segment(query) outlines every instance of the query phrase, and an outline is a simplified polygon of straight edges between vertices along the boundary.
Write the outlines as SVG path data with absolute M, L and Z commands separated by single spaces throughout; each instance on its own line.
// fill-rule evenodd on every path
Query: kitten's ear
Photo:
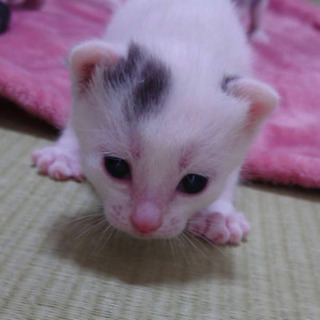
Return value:
M 102 41 L 96 40 L 92 40 L 81 44 L 75 47 L 71 52 L 69 61 L 70 61 L 71 74 L 72 74 L 74 80 L 78 83 L 87 84 L 90 80 L 92 76 L 95 69 L 96 65 L 101 64 L 105 65 L 106 67 L 114 65 L 118 62 L 121 56 L 116 49 L 110 46 L 106 43 Z
M 229 78 L 225 78 L 223 85 L 223 90 L 236 98 L 242 100 L 249 101 L 250 105 L 249 110 L 247 116 L 247 122 L 246 129 L 250 131 L 255 131 L 259 126 L 267 117 L 274 109 L 277 105 L 279 101 L 279 97 L 275 90 L 268 85 L 262 82 L 247 78 L 243 78 L 231 77 Z

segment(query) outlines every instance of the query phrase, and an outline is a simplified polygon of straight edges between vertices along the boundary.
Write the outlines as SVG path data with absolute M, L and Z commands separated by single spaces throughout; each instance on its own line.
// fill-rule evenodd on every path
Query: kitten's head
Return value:
M 225 77 L 209 86 L 206 79 L 194 79 L 182 76 L 174 67 L 165 64 L 142 48 L 134 44 L 123 52 L 98 41 L 92 41 L 75 48 L 71 56 L 71 67 L 73 80 L 74 102 L 72 120 L 80 142 L 84 171 L 88 179 L 92 183 L 103 202 L 105 216 L 113 226 L 134 236 L 145 237 L 170 238 L 181 233 L 194 213 L 203 209 L 216 199 L 221 192 L 228 176 L 242 161 L 249 144 L 263 119 L 273 108 L 277 101 L 277 96 L 270 88 L 260 82 L 232 77 Z

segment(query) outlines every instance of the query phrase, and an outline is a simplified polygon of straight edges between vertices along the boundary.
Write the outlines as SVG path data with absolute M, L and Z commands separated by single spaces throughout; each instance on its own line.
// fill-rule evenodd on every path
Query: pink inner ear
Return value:
M 95 67 L 95 64 L 93 63 L 87 63 L 82 66 L 81 76 L 82 74 L 82 83 L 83 81 L 86 85 L 88 83 L 89 79 L 90 79 Z
M 276 92 L 272 88 L 265 84 L 261 82 L 255 80 L 249 79 L 240 79 L 234 81 L 231 85 L 229 89 L 232 95 L 238 98 L 247 100 L 251 103 L 250 108 L 248 115 L 248 119 L 247 128 L 252 129 L 256 128 L 273 110 L 276 106 L 278 102 L 279 98 Z
M 110 47 L 105 43 L 101 41 L 97 41 L 93 40 L 85 43 L 75 48 L 70 57 L 71 67 L 72 70 L 77 79 L 85 83 L 88 82 L 93 72 L 96 65 L 100 63 L 105 63 L 106 66 L 110 66 L 116 63 L 119 59 L 119 55 Z
M 265 108 L 262 104 L 256 103 L 252 103 L 251 107 L 249 111 L 248 120 L 248 127 L 252 127 L 250 126 L 253 125 L 257 122 L 259 122 L 263 120 L 268 114 L 270 112 L 269 108 Z
M 89 49 L 91 48 L 86 48 L 83 50 L 75 53 L 72 59 L 72 65 L 73 71 L 76 75 L 82 81 L 87 82 L 91 76 L 94 69 L 97 64 L 101 62 L 104 58 L 103 53 L 95 50 L 95 48 Z

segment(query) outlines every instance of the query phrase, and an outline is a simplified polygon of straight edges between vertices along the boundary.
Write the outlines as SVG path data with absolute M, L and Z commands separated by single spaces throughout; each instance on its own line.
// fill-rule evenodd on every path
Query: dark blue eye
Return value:
M 104 165 L 107 171 L 112 177 L 123 180 L 125 179 L 129 179 L 131 175 L 131 172 L 129 164 L 124 160 L 120 158 L 107 156 L 104 159 Z
M 181 180 L 178 186 L 178 190 L 183 193 L 190 194 L 196 194 L 202 191 L 206 186 L 208 181 L 207 177 L 195 174 L 188 174 Z

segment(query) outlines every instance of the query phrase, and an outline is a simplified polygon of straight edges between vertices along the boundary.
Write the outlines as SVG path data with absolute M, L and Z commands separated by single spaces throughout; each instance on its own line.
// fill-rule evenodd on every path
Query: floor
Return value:
M 31 167 L 30 154 L 33 149 L 48 145 L 55 139 L 57 132 L 45 124 L 28 116 L 12 104 L 1 101 L 0 116 L 0 262 L 0 319 L 111 319 L 127 320 L 142 319 L 259 319 L 318 320 L 320 316 L 320 269 L 320 247 L 316 245 L 320 240 L 320 191 L 252 184 L 239 186 L 237 193 L 237 207 L 246 213 L 252 227 L 252 232 L 246 242 L 237 247 L 216 247 L 195 239 L 180 238 L 170 242 L 152 242 L 140 241 L 106 232 L 106 223 L 97 213 L 101 212 L 101 205 L 88 184 L 71 182 L 55 182 L 37 174 L 35 169 Z

